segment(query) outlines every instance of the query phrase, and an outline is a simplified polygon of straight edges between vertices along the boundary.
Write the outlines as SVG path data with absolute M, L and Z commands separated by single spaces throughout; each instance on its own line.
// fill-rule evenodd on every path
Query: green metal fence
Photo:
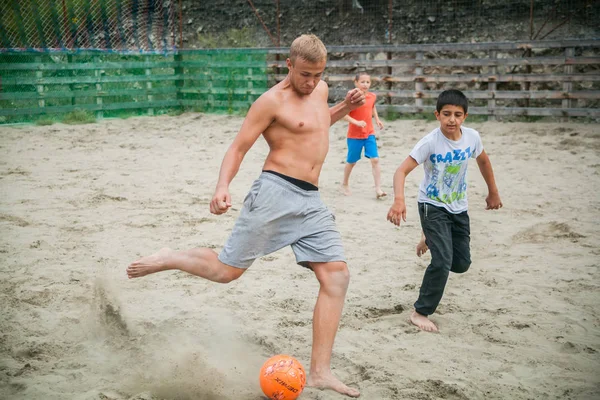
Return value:
M 226 50 L 186 51 L 180 51 L 177 55 L 179 73 L 186 78 L 181 83 L 178 95 L 182 106 L 191 107 L 207 112 L 224 111 L 230 113 L 246 111 L 255 99 L 268 89 L 267 53 L 265 50 L 255 51 L 248 49 L 242 52 L 234 49 Z
M 208 50 L 188 51 L 166 54 L 134 54 L 85 51 L 81 52 L 24 52 L 0 53 L 0 124 L 51 120 L 60 121 L 77 113 L 93 119 L 139 115 L 155 115 L 191 109 L 209 112 L 245 112 L 254 100 L 267 89 L 267 51 L 245 50 Z

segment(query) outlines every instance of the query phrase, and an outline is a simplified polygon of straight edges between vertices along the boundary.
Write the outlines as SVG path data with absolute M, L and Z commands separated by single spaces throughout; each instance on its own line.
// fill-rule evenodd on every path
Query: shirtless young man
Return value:
M 224 156 L 216 189 L 210 205 L 211 213 L 219 215 L 228 211 L 232 203 L 228 187 L 236 174 L 245 155 L 262 133 L 270 148 L 261 174 L 246 197 L 239 217 L 220 255 L 208 248 L 198 248 L 185 251 L 162 250 L 132 263 L 126 271 L 130 279 L 165 270 L 178 269 L 215 282 L 227 283 L 239 278 L 255 259 L 290 245 L 295 253 L 297 263 L 311 269 L 321 285 L 313 314 L 313 337 L 310 372 L 307 378 L 307 386 L 333 390 L 352 397 L 359 397 L 359 391 L 344 384 L 332 374 L 330 367 L 333 345 L 341 316 L 349 280 L 349 273 L 344 256 L 341 237 L 336 228 L 333 215 L 321 201 L 318 190 L 319 177 L 329 146 L 329 127 L 350 111 L 364 104 L 365 94 L 357 88 L 349 91 L 343 101 L 329 109 L 328 102 L 328 86 L 321 79 L 326 65 L 327 53 L 324 44 L 314 35 L 302 35 L 292 42 L 289 57 L 286 61 L 289 72 L 286 78 L 258 98 L 251 107 L 239 132 Z

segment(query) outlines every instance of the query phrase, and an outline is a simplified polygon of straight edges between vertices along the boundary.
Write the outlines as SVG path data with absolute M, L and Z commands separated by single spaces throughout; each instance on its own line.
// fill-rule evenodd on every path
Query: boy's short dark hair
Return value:
M 442 93 L 438 96 L 436 107 L 437 112 L 439 113 L 445 105 L 451 105 L 458 106 L 463 108 L 465 115 L 468 111 L 468 100 L 464 93 L 459 90 L 453 89 L 442 91 Z

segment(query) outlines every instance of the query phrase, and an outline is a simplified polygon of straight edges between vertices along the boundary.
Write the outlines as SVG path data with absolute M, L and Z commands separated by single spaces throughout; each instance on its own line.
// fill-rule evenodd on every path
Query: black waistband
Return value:
M 263 172 L 269 173 L 278 176 L 287 181 L 293 184 L 301 189 L 309 191 L 318 191 L 318 187 L 308 182 L 291 177 L 272 170 L 263 170 Z

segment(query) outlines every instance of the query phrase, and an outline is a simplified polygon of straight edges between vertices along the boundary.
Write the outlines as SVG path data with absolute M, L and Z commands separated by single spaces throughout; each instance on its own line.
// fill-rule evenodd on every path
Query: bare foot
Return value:
M 428 251 L 428 247 L 425 242 L 425 240 L 423 237 L 420 242 L 417 244 L 416 249 L 416 253 L 418 257 L 420 257 Z
M 330 373 L 318 375 L 311 373 L 307 378 L 307 386 L 316 388 L 321 389 L 329 389 L 348 396 L 351 397 L 359 397 L 360 393 L 358 389 L 352 388 L 348 386 L 343 383 L 329 372 Z
M 417 312 L 414 310 L 410 317 L 410 321 L 419 328 L 424 331 L 431 332 L 439 332 L 437 327 L 432 321 L 428 319 L 428 317 Z
M 127 269 L 127 274 L 129 278 L 137 278 L 168 269 L 165 261 L 172 252 L 172 250 L 168 248 L 163 248 L 153 255 L 147 256 L 131 263 Z
M 341 185 L 340 190 L 345 196 L 350 196 L 352 194 L 350 189 L 349 186 L 350 185 Z
M 376 192 L 376 198 L 379 200 L 384 199 L 387 195 L 387 193 L 380 189 L 379 188 Z

